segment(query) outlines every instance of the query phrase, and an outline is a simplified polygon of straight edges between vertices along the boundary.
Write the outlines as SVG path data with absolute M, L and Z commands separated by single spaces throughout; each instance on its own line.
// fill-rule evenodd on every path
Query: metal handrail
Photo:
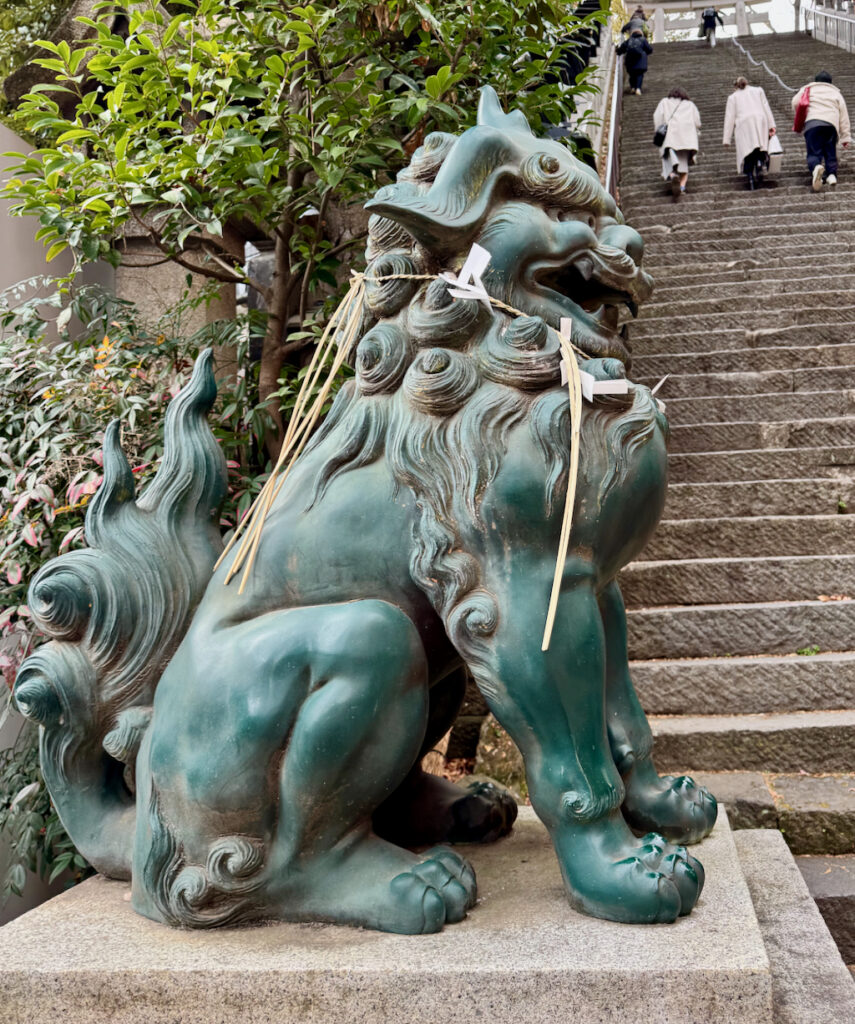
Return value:
M 620 159 L 618 147 L 623 81 L 623 56 L 618 56 L 615 60 L 614 74 L 612 84 L 612 98 L 609 129 L 608 143 L 606 155 L 606 167 L 605 188 L 612 196 L 616 196 L 620 167 Z
M 788 86 L 764 61 L 755 60 L 749 51 L 739 43 L 737 39 L 732 36 L 732 41 L 748 58 L 751 63 L 755 66 L 762 66 L 787 92 L 795 93 L 799 89 Z

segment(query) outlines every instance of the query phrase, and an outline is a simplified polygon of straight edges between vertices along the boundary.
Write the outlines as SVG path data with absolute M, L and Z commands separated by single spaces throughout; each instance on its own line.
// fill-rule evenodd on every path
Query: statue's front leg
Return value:
M 652 756 L 653 739 L 649 724 L 633 687 L 628 664 L 625 606 L 617 583 L 613 581 L 599 596 L 607 649 L 606 700 L 609 737 L 613 757 L 627 789 L 622 811 L 630 826 L 640 832 L 657 831 L 673 842 L 693 844 L 709 834 L 716 820 L 717 804 L 710 792 L 687 776 L 660 776 L 655 769 Z
M 690 911 L 697 901 L 704 875 L 699 863 L 658 836 L 634 837 L 620 811 L 624 790 L 610 752 L 605 720 L 605 636 L 593 586 L 587 575 L 573 577 L 568 569 L 549 651 L 541 651 L 545 594 L 551 565 L 533 566 L 517 555 L 511 581 L 495 582 L 507 595 L 491 645 L 491 665 L 477 667 L 475 674 L 496 718 L 506 728 L 523 753 L 532 804 L 551 834 L 570 898 L 578 908 L 597 917 L 633 923 L 666 922 Z

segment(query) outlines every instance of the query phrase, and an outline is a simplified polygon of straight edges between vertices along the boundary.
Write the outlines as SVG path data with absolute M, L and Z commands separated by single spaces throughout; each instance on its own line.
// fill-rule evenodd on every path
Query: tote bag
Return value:
M 770 137 L 767 151 L 769 163 L 768 172 L 774 174 L 780 173 L 782 167 L 783 151 L 782 146 L 777 134 Z

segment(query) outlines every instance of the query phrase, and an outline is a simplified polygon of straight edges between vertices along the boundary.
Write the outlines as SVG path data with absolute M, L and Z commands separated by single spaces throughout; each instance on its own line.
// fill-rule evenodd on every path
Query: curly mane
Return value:
M 411 576 L 427 595 L 482 685 L 489 687 L 490 675 L 478 673 L 485 639 L 494 631 L 499 613 L 494 598 L 483 588 L 477 559 L 464 551 L 457 523 L 466 520 L 483 528 L 479 507 L 485 491 L 501 467 L 510 431 L 526 419 L 545 462 L 544 502 L 547 512 L 565 488 L 570 458 L 570 435 L 567 394 L 561 387 L 559 336 L 541 318 L 488 310 L 479 302 L 453 299 L 443 278 L 423 281 L 412 278 L 439 271 L 435 257 L 397 222 L 375 214 L 369 219 L 365 304 L 360 335 L 347 358 L 357 375 L 342 388 L 311 449 L 332 438 L 334 453 L 318 474 L 309 507 L 318 501 L 336 475 L 385 457 L 396 482 L 414 493 L 418 510 L 411 561 Z M 642 443 L 653 433 L 651 402 L 639 394 L 619 406 L 624 413 L 635 401 L 638 411 L 601 430 L 604 444 L 617 455 L 611 480 L 601 482 L 607 490 L 619 476 L 625 442 Z M 456 137 L 435 132 L 397 179 L 417 192 L 426 192 Z

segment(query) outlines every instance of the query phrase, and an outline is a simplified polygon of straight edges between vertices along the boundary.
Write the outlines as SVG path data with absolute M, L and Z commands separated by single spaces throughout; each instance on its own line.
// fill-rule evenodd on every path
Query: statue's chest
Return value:
M 595 437 L 586 436 L 582 452 L 583 461 L 573 531 L 579 544 L 590 549 L 597 564 L 609 574 L 638 555 L 653 532 L 661 516 L 665 501 L 667 482 L 667 458 L 665 433 L 658 419 L 645 430 L 631 429 L 629 425 L 615 426 Z

